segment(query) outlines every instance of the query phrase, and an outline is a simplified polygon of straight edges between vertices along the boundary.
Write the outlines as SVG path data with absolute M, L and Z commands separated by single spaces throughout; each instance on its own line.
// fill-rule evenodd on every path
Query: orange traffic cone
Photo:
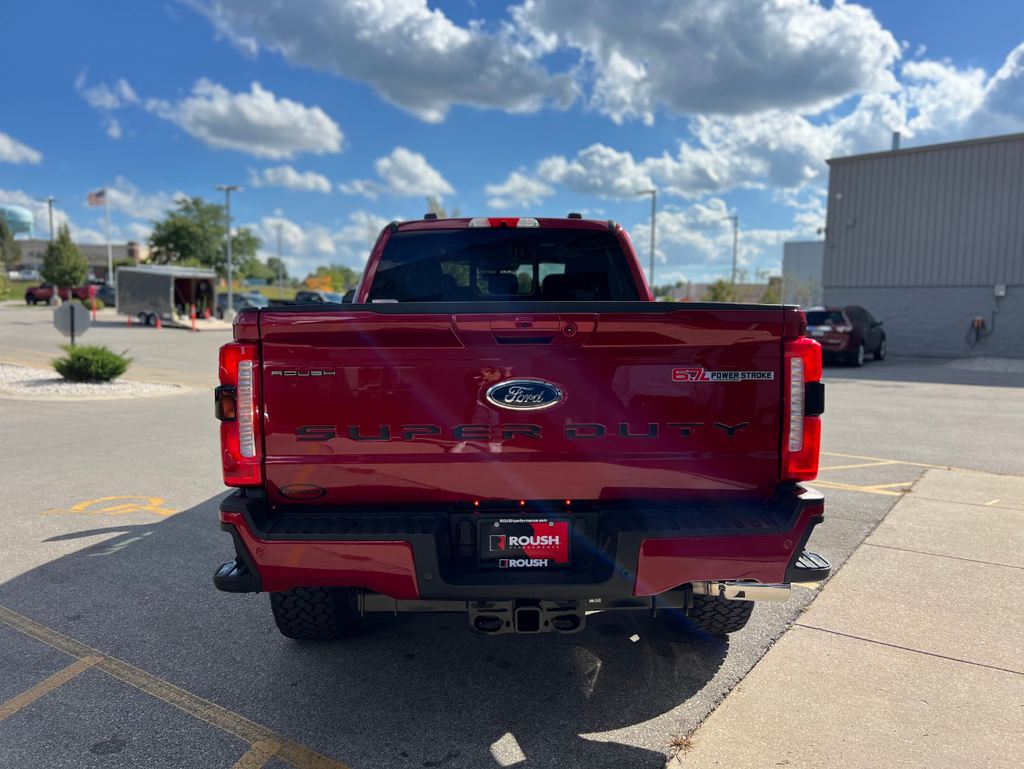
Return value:
M 130 315 L 128 316 L 127 317 L 127 325 L 130 326 L 132 325 L 132 320 Z
M 158 330 L 162 328 L 162 324 L 161 319 L 158 315 L 156 321 L 156 329 L 159 329 Z

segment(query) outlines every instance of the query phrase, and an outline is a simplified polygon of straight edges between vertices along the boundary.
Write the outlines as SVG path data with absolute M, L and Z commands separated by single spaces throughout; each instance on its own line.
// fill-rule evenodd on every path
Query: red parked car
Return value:
M 40 303 L 46 303 L 53 297 L 54 287 L 52 283 L 42 283 L 41 285 L 27 288 L 25 294 L 26 304 L 33 305 Z M 99 281 L 93 282 L 91 280 L 88 284 L 71 288 L 71 294 L 73 298 L 84 299 L 95 295 L 101 285 Z M 68 300 L 68 287 L 59 287 L 59 296 L 64 300 Z
M 228 592 L 267 592 L 278 629 L 290 638 L 326 640 L 354 633 L 366 613 L 457 612 L 482 635 L 579 632 L 591 611 L 644 610 L 690 621 L 710 633 L 732 633 L 748 623 L 755 601 L 787 601 L 791 583 L 825 579 L 832 569 L 826 559 L 805 550 L 811 530 L 823 520 L 824 496 L 801 482 L 816 478 L 824 401 L 819 344 L 805 337 L 805 317 L 797 307 L 743 304 L 656 304 L 626 233 L 616 223 L 577 218 L 489 218 L 410 221 L 388 225 L 378 238 L 352 302 L 241 309 L 233 323 L 234 340 L 221 348 L 216 404 L 225 484 L 239 488 L 220 503 L 220 527 L 232 537 L 234 556 L 214 573 L 215 587 Z
M 858 306 L 849 306 L 844 308 L 811 308 L 806 311 L 808 335 L 821 344 L 823 359 L 845 362 L 854 366 L 863 366 L 868 353 L 872 354 L 875 360 L 883 360 L 887 352 L 886 335 L 881 322 L 876 320 L 866 309 Z

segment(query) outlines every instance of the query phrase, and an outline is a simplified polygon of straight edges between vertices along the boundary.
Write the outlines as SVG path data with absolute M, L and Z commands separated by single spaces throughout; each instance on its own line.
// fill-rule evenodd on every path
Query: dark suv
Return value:
M 811 308 L 806 311 L 808 336 L 821 344 L 824 360 L 839 360 L 858 367 L 864 364 L 867 353 L 873 354 L 875 360 L 883 360 L 886 355 L 886 335 L 882 327 L 882 322 L 877 320 L 864 308 L 857 306 L 848 306 L 844 308 Z

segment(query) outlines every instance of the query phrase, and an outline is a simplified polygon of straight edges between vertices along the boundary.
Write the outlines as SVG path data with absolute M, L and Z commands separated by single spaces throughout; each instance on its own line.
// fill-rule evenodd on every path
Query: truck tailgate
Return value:
M 265 473 L 270 504 L 365 506 L 490 501 L 772 498 L 779 477 L 783 311 L 780 307 L 666 309 L 664 305 L 634 303 L 546 304 L 543 312 L 516 311 L 455 313 L 424 305 L 352 305 L 350 310 L 260 311 Z M 545 407 L 519 410 L 487 400 L 488 389 L 507 380 L 539 381 L 547 403 L 522 403 Z M 506 387 L 498 392 L 515 405 L 517 396 Z

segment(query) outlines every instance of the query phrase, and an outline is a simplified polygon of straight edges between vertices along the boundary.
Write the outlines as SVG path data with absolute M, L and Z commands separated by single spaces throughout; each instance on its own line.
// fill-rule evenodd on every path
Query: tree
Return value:
M 449 218 L 446 208 L 440 203 L 440 199 L 436 196 L 432 195 L 426 197 L 428 209 L 428 213 L 435 213 L 439 219 L 444 219 Z M 451 218 L 455 218 L 459 217 L 459 209 L 453 209 L 450 214 Z
M 4 219 L 0 219 L 0 268 L 5 270 L 12 269 L 16 266 L 21 264 L 23 259 L 19 243 L 15 240 L 12 232 Z
M 721 278 L 708 286 L 705 297 L 708 302 L 734 302 L 738 301 L 738 293 L 734 285 L 722 278 Z
M 72 241 L 67 225 L 63 225 L 59 228 L 56 240 L 47 245 L 44 255 L 41 275 L 44 281 L 51 283 L 58 287 L 72 287 L 80 285 L 84 282 L 88 273 L 88 265 L 85 259 Z
M 157 264 L 173 264 L 212 267 L 221 275 L 226 275 L 226 259 L 225 236 L 226 232 L 225 207 L 208 203 L 198 196 L 190 199 L 179 199 L 176 210 L 168 211 L 164 220 L 154 223 L 154 228 L 149 240 L 151 261 Z M 237 228 L 232 236 L 232 256 L 233 266 L 240 275 L 246 275 L 247 268 L 254 269 L 252 264 L 263 242 L 247 228 Z
M 279 265 L 280 267 L 280 274 L 283 280 L 289 280 L 289 274 L 286 266 L 282 260 L 280 260 L 276 257 L 269 257 L 266 266 L 272 271 L 273 279 L 277 280 Z
M 305 283 L 309 287 L 315 290 L 332 290 L 338 292 L 343 292 L 355 286 L 359 279 L 359 275 L 350 267 L 338 264 L 318 267 L 316 271 L 307 276 Z

